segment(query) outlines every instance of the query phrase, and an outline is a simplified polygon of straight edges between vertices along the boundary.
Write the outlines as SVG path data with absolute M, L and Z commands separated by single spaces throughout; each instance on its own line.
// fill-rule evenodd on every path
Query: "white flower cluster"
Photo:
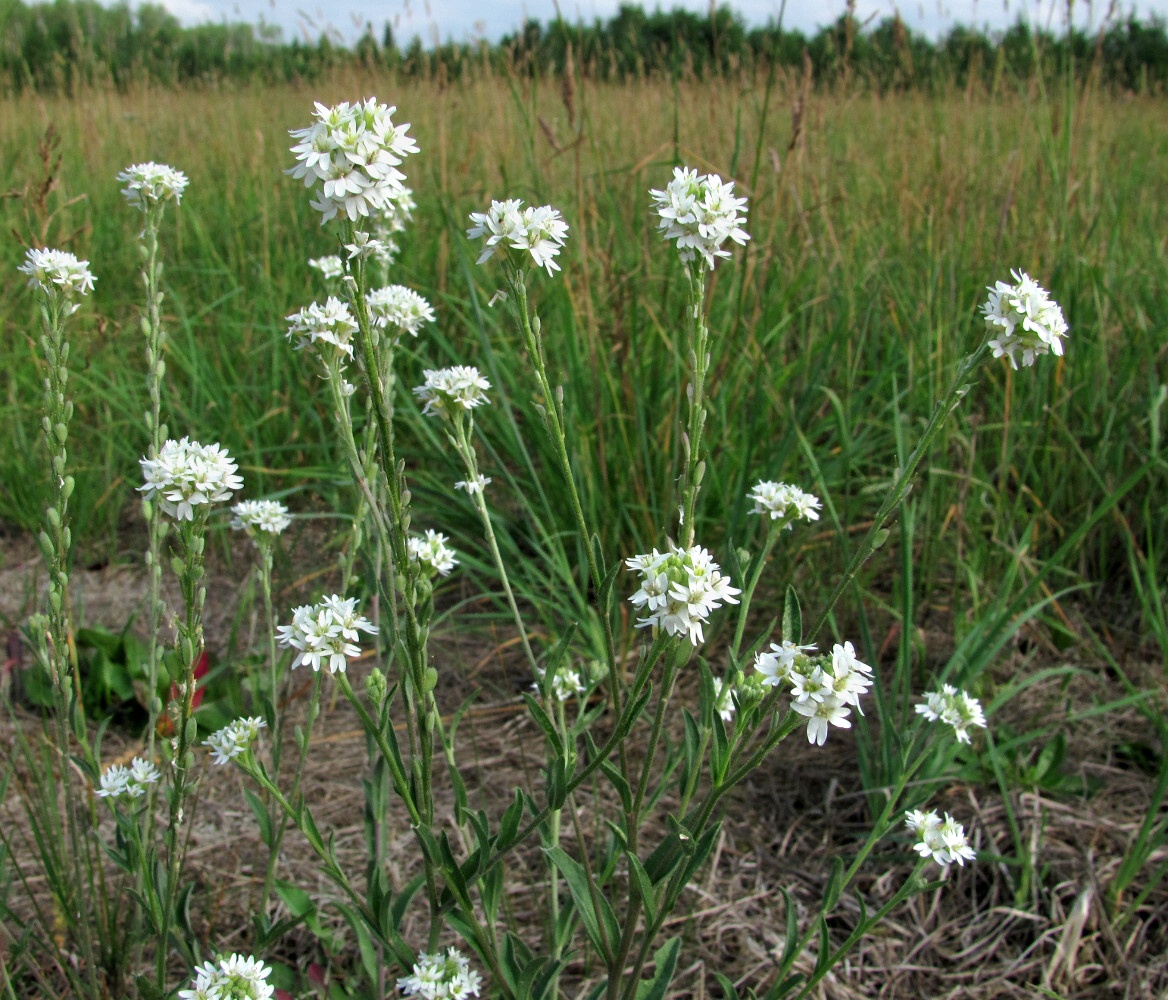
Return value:
M 746 199 L 733 197 L 734 181 L 723 182 L 717 174 L 699 175 L 695 169 L 677 167 L 673 179 L 664 190 L 650 190 L 654 208 L 660 218 L 658 229 L 665 240 L 675 240 L 681 260 L 688 263 L 699 256 L 713 270 L 716 258 L 730 258 L 730 252 L 722 246 L 728 238 L 742 246 L 751 238 L 742 227 L 745 223 Z
M 319 271 L 327 281 L 339 278 L 344 274 L 344 265 L 339 255 L 328 255 L 320 258 L 309 259 L 307 263 L 309 267 Z
M 357 644 L 360 631 L 375 635 L 379 629 L 365 618 L 356 614 L 357 599 L 333 595 L 316 604 L 294 608 L 292 625 L 277 626 L 277 639 L 281 648 L 295 648 L 298 652 L 292 664 L 292 669 L 306 663 L 318 672 L 325 660 L 331 673 L 345 672 L 348 658 L 358 657 L 362 652 Z
M 1017 370 L 1019 357 L 1023 366 L 1033 366 L 1036 357 L 1050 353 L 1060 357 L 1063 353 L 1062 337 L 1067 335 L 1069 328 L 1060 307 L 1047 292 L 1024 272 L 1013 270 L 1012 274 L 1016 283 L 1012 285 L 999 281 L 992 287 L 986 287 L 990 295 L 981 308 L 987 330 L 994 337 L 988 342 L 995 358 L 1007 355 L 1013 368 Z
M 555 672 L 551 681 L 551 686 L 552 695 L 557 701 L 564 702 L 570 698 L 585 693 L 586 687 L 580 672 L 563 663 Z M 546 668 L 539 665 L 536 669 L 539 680 L 531 686 L 538 692 L 542 691 L 544 682 L 546 682 Z
M 215 764 L 222 765 L 246 751 L 259 735 L 259 730 L 266 727 L 266 721 L 259 717 L 241 717 L 212 734 L 203 743 L 211 749 Z
M 387 260 L 389 256 L 388 248 L 382 242 L 365 231 L 355 231 L 354 236 L 354 243 L 344 244 L 344 248 L 349 251 L 348 260 L 359 258 L 365 260 L 375 259 L 380 261 Z
M 358 325 L 347 305 L 335 296 L 329 296 L 324 305 L 315 302 L 295 313 L 286 317 L 289 327 L 286 336 L 291 341 L 295 341 L 294 348 L 298 350 L 325 344 L 336 350 L 336 355 L 344 355 L 344 359 L 351 359 L 353 355 L 352 334 L 357 331 Z
M 770 649 L 756 654 L 755 665 L 764 683 L 773 687 L 785 683 L 791 686 L 792 709 L 807 718 L 807 736 L 809 743 L 825 744 L 830 724 L 842 728 L 851 728 L 849 705 L 862 714 L 860 699 L 872 686 L 872 667 L 857 659 L 852 643 L 834 644 L 831 656 L 809 656 L 817 647 L 813 645 L 797 645 L 787 639 L 780 644 L 771 644 Z
M 408 554 L 411 560 L 418 562 L 429 576 L 448 576 L 458 561 L 455 555 L 455 550 L 448 545 L 449 539 L 443 534 L 428 528 L 425 535 L 413 535 L 407 541 Z
M 415 141 L 407 135 L 408 124 L 395 126 L 391 116 L 397 110 L 371 98 L 355 104 L 343 103 L 331 108 L 316 102 L 315 121 L 309 127 L 290 131 L 290 135 L 299 141 L 291 149 L 299 163 L 285 172 L 298 179 L 303 179 L 306 187 L 320 186 L 311 206 L 321 212 L 323 224 L 342 213 L 351 221 L 380 214 L 402 188 L 405 176 L 398 168 L 406 156 L 419 151 Z
M 234 516 L 230 526 L 235 529 L 246 531 L 249 536 L 255 538 L 259 532 L 278 536 L 292 523 L 287 507 L 278 501 L 266 500 L 246 500 L 233 505 L 232 512 Z
M 923 812 L 914 810 L 906 813 L 906 825 L 918 839 L 913 849 L 924 858 L 930 857 L 944 868 L 955 861 L 963 867 L 966 860 L 974 860 L 977 854 L 969 844 L 962 825 L 958 823 L 947 812 L 943 821 L 935 811 Z
M 793 527 L 795 521 L 801 518 L 809 521 L 818 520 L 821 501 L 817 496 L 803 491 L 794 485 L 769 481 L 759 481 L 752 489 L 748 497 L 755 504 L 749 513 L 767 515 L 772 521 L 781 520 L 783 528 L 789 529 Z
M 470 213 L 473 226 L 467 229 L 468 239 L 487 238 L 477 263 L 483 264 L 498 253 L 511 256 L 510 251 L 519 251 L 519 256 L 529 253 L 537 266 L 545 268 L 550 276 L 560 267 L 554 259 L 561 250 L 568 235 L 568 226 L 557 209 L 547 206 L 522 208 L 522 200 L 508 200 L 503 202 L 493 201 L 487 213 Z
M 459 411 L 468 411 L 488 401 L 485 391 L 491 387 L 489 382 L 474 366 L 456 366 L 451 368 L 424 371 L 425 381 L 423 385 L 414 387 L 412 391 L 424 405 L 423 415 L 435 414 L 452 418 Z
M 424 1000 L 462 1000 L 467 997 L 479 996 L 482 982 L 481 975 L 470 968 L 469 960 L 455 948 L 450 947 L 445 954 L 439 953 L 432 954 L 420 953 L 411 975 L 397 979 L 397 985 L 406 997 L 418 997 Z
M 416 337 L 423 323 L 435 321 L 434 309 L 425 298 L 413 290 L 401 285 L 390 285 L 370 292 L 366 297 L 370 318 L 374 326 L 383 330 L 393 327 Z
M 89 269 L 89 262 L 80 260 L 73 254 L 62 250 L 29 248 L 26 252 L 25 261 L 17 270 L 29 276 L 28 286 L 41 289 L 46 295 L 60 294 L 69 299 L 92 292 L 95 279 Z M 78 308 L 75 304 L 70 313 Z
M 729 578 L 721 574 L 710 553 L 700 545 L 686 549 L 674 546 L 668 553 L 660 553 L 655 548 L 651 554 L 641 554 L 626 560 L 626 568 L 642 573 L 641 587 L 628 599 L 638 610 L 645 609 L 648 613 L 646 617 L 638 619 L 638 627 L 664 628 L 669 635 L 688 635 L 690 642 L 695 645 L 704 640 L 702 625 L 708 621 L 709 614 L 723 603 L 738 604 L 736 597 L 742 591 L 732 586 Z
M 143 211 L 172 199 L 178 204 L 189 182 L 184 173 L 169 166 L 151 161 L 130 166 L 117 175 L 116 180 L 126 185 L 121 192 L 131 206 Z
M 266 982 L 272 970 L 259 959 L 233 954 L 227 958 L 222 958 L 216 963 L 207 962 L 201 967 L 196 967 L 191 989 L 180 990 L 177 995 L 178 1000 L 269 1000 L 274 994 L 274 987 Z
M 128 767 L 123 764 L 112 764 L 102 775 L 97 795 L 103 797 L 117 798 L 124 795 L 133 798 L 139 797 L 145 794 L 147 785 L 159 781 L 160 775 L 156 765 L 140 757 L 134 757 Z
M 194 520 L 194 510 L 196 506 L 229 500 L 235 490 L 243 488 L 242 478 L 236 474 L 237 465 L 219 444 L 203 445 L 184 436 L 180 441 L 166 440 L 156 459 L 140 458 L 145 481 L 138 489 L 146 494 L 147 500 L 159 496 L 162 510 L 177 520 Z
M 974 726 L 986 728 L 987 722 L 980 701 L 967 693 L 948 684 L 943 684 L 940 692 L 930 692 L 925 695 L 925 702 L 917 704 L 914 709 L 932 723 L 938 721 L 953 727 L 958 742 L 971 743 L 970 728 Z
M 404 231 L 411 220 L 417 206 L 411 188 L 401 187 L 390 195 L 383 210 L 372 219 L 374 235 L 388 248 L 391 259 L 398 249 L 392 237 Z

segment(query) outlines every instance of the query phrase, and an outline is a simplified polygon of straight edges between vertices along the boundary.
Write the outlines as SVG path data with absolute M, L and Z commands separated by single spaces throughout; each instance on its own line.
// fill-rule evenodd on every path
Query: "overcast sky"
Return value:
M 531 16 L 545 23 L 556 17 L 556 0 L 326 0 L 160 0 L 161 4 L 187 24 L 209 21 L 262 21 L 281 27 L 285 41 L 298 36 L 315 40 L 327 26 L 347 41 L 353 41 L 370 22 L 379 38 L 387 21 L 393 25 L 396 41 L 403 45 L 417 34 L 428 44 L 434 40 L 462 42 L 481 38 L 496 41 Z M 1058 30 L 1066 23 L 1068 0 L 906 0 L 900 4 L 886 0 L 857 0 L 857 15 L 862 19 L 890 17 L 897 8 L 908 26 L 934 37 L 956 24 L 994 29 L 1007 27 L 1022 16 L 1032 23 Z M 782 0 L 739 0 L 730 4 L 750 26 L 776 21 L 783 10 L 783 26 L 811 33 L 835 20 L 845 9 L 845 0 L 787 0 L 784 8 Z M 570 22 L 607 19 L 615 14 L 620 0 L 559 0 L 559 10 Z M 1077 26 L 1096 28 L 1109 6 L 1108 0 L 1069 0 Z M 1168 0 L 1120 0 L 1117 10 L 1144 18 L 1154 14 L 1168 17 Z M 708 0 L 653 0 L 641 4 L 646 10 L 682 7 L 702 13 L 710 8 Z

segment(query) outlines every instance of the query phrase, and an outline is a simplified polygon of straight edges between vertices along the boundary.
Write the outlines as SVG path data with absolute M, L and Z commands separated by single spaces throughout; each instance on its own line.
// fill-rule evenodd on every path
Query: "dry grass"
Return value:
M 1068 729 L 1067 766 L 1094 789 L 1088 798 L 1017 787 L 1009 794 L 1022 841 L 1032 853 L 1036 875 L 1027 899 L 1016 898 L 1013 841 L 1004 801 L 993 781 L 962 781 L 936 791 L 931 803 L 965 817 L 981 859 L 967 869 L 951 869 L 941 890 L 913 899 L 866 938 L 817 993 L 828 999 L 887 997 L 996 998 L 1051 996 L 1070 998 L 1168 996 L 1168 887 L 1162 885 L 1119 927 L 1104 905 L 1109 881 L 1143 823 L 1154 780 L 1121 754 L 1121 747 L 1156 742 L 1150 727 L 1135 710 L 1100 715 Z M 668 930 L 687 939 L 672 997 L 718 996 L 714 969 L 745 985 L 766 983 L 784 943 L 786 889 L 802 923 L 815 911 L 834 856 L 848 857 L 863 839 L 869 819 L 851 734 L 840 732 L 822 750 L 791 739 L 734 796 L 711 863 L 692 884 Z M 530 785 L 541 737 L 516 698 L 513 677 L 523 675 L 505 641 L 451 631 L 434 637 L 435 659 L 446 665 L 438 697 L 451 710 L 476 690 L 479 698 L 460 729 L 462 772 L 474 805 L 497 817 L 517 784 Z M 251 911 L 263 880 L 264 851 L 242 792 L 245 778 L 232 769 L 207 768 L 201 778 L 190 829 L 189 874 L 196 884 L 195 926 L 201 938 L 225 950 L 249 950 Z M 320 829 L 334 837 L 338 856 L 349 871 L 360 872 L 364 862 L 362 774 L 366 771 L 366 739 L 348 703 L 335 699 L 318 721 L 304 787 Z M 1109 682 L 1101 670 L 1084 663 L 1071 685 L 1057 681 L 1033 686 L 996 716 L 995 725 L 1021 729 L 1056 706 L 1069 713 L 1106 699 Z M 124 567 L 106 567 L 82 577 L 91 620 L 117 627 L 140 598 L 142 582 Z M 509 860 L 508 919 L 536 941 L 543 905 L 537 862 L 530 848 Z M 853 885 L 870 910 L 887 900 L 913 868 L 906 840 L 878 850 Z M 286 838 L 281 875 L 315 895 L 341 938 L 348 932 L 327 908 L 333 890 L 294 831 Z M 303 926 L 289 934 L 272 957 L 303 969 L 315 962 L 329 976 L 342 976 L 351 950 L 328 956 Z M 4 616 L 12 621 L 15 595 L 32 595 L 36 554 L 9 540 L 0 587 Z M 419 861 L 404 815 L 396 817 L 389 855 L 391 882 L 404 886 Z M 230 608 L 240 574 L 223 564 L 213 573 L 213 607 Z M 845 895 L 830 922 L 836 941 L 845 937 L 858 915 L 856 899 Z M 110 733 L 105 740 L 105 760 L 127 759 L 141 747 L 125 733 Z M 595 979 L 597 969 L 584 960 L 569 967 L 564 986 L 571 996 Z M 0 731 L 5 748 L 11 747 L 13 723 L 35 735 L 40 723 L 19 711 Z M 17 830 L 22 820 L 11 791 L 0 820 Z M 450 786 L 443 782 L 438 810 L 452 830 Z M 424 933 L 420 909 L 407 917 L 406 937 Z M 1005 668 L 1036 667 L 1019 653 Z M 294 718 L 303 709 L 303 690 L 288 708 Z M 1168 855 L 1161 845 L 1149 864 L 1158 867 Z M 358 688 L 367 664 L 353 666 Z M 222 635 L 212 614 L 209 635 Z

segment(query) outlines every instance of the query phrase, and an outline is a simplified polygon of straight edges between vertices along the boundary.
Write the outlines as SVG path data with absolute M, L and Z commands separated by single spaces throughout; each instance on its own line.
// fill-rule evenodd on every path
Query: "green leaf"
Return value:
M 496 850 L 504 850 L 512 844 L 518 832 L 524 809 L 524 797 L 521 789 L 516 788 L 513 801 L 501 817 L 499 831 L 494 842 Z
M 260 830 L 261 841 L 266 845 L 272 845 L 273 829 L 270 816 L 265 805 L 258 795 L 249 789 L 245 789 L 244 793 L 255 817 Z
M 606 760 L 601 762 L 600 769 L 613 785 L 621 800 L 622 807 L 627 813 L 632 810 L 633 797 L 630 785 L 615 765 L 610 761 Z
M 842 860 L 837 854 L 832 861 L 832 867 L 824 897 L 824 906 L 823 910 L 825 914 L 834 909 L 840 897 L 843 887 L 844 865 Z
M 410 880 L 394 898 L 389 911 L 392 929 L 400 932 L 405 912 L 409 904 L 420 889 L 425 883 L 425 872 L 423 871 Z
M 636 995 L 637 1000 L 664 1000 L 669 986 L 675 972 L 682 939 L 678 936 L 670 939 L 654 953 L 655 970 L 652 979 L 638 983 Z
M 802 621 L 800 604 L 794 586 L 788 585 L 785 592 L 782 625 L 782 634 L 784 639 L 796 644 L 802 644 Z
M 533 718 L 544 732 L 552 746 L 557 757 L 562 758 L 564 753 L 564 749 L 562 740 L 552 721 L 540 703 L 529 693 L 525 691 L 523 697 Z
M 721 973 L 714 971 L 713 974 L 721 989 L 723 994 L 723 1000 L 738 1000 L 738 995 L 737 990 L 732 981 Z
M 611 948 L 619 939 L 619 926 L 610 905 L 604 895 L 598 892 L 596 898 L 600 910 L 599 915 L 593 901 L 591 883 L 583 867 L 558 847 L 548 847 L 543 850 L 565 879 L 588 937 L 606 963 L 612 962 Z
M 645 921 L 647 925 L 654 925 L 656 917 L 656 898 L 652 881 L 636 855 L 626 850 L 625 855 L 633 881 L 645 910 Z

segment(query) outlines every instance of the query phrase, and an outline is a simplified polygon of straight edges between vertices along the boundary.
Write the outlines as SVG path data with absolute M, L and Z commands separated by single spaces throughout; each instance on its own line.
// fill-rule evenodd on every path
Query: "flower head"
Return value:
M 328 255 L 323 257 L 308 260 L 308 266 L 319 271 L 326 280 L 331 280 L 339 278 L 344 274 L 344 265 L 339 255 Z
M 329 296 L 323 306 L 316 302 L 287 317 L 289 326 L 286 336 L 293 341 L 296 350 L 314 347 L 326 362 L 331 359 L 344 361 L 353 357 L 352 335 L 359 327 L 347 305 L 335 296 Z
M 101 797 L 118 798 L 124 795 L 134 799 L 145 794 L 147 785 L 159 781 L 160 775 L 155 764 L 140 757 L 134 757 L 130 766 L 119 764 L 112 765 L 103 772 L 96 794 Z
M 1062 337 L 1067 335 L 1069 328 L 1061 309 L 1048 293 L 1024 272 L 1011 271 L 1016 283 L 1012 285 L 1000 281 L 987 289 L 990 295 L 981 308 L 988 332 L 992 338 L 988 342 L 995 358 L 1007 355 L 1013 368 L 1017 370 L 1019 357 L 1023 366 L 1032 366 L 1037 357 L 1051 352 L 1060 357 L 1063 353 Z
M 470 410 L 488 401 L 484 391 L 490 388 L 490 382 L 474 366 L 456 366 L 451 368 L 424 371 L 425 381 L 423 385 L 414 387 L 412 391 L 424 405 L 423 415 L 437 414 L 448 417 Z
M 185 437 L 179 441 L 167 440 L 155 459 L 143 457 L 140 461 L 146 483 L 138 488 L 150 499 L 159 496 L 162 510 L 177 520 L 195 520 L 195 507 L 231 499 L 234 491 L 242 488 L 244 482 L 236 473 L 237 465 L 219 444 L 202 445 Z
M 457 949 L 450 947 L 445 954 L 439 953 L 432 954 L 420 953 L 410 975 L 398 979 L 397 986 L 407 998 L 415 996 L 428 1000 L 456 1000 L 480 994 L 482 980 L 480 974 L 470 969 L 469 962 Z
M 455 556 L 455 550 L 448 545 L 449 539 L 443 534 L 428 528 L 425 535 L 412 535 L 407 542 L 408 556 L 419 564 L 428 577 L 436 575 L 447 576 L 458 562 Z
M 568 234 L 568 226 L 557 210 L 549 206 L 523 208 L 521 200 L 493 201 L 489 210 L 484 213 L 470 213 L 470 220 L 475 224 L 466 230 L 469 239 L 487 238 L 477 263 L 483 264 L 498 253 L 508 257 L 517 264 L 523 260 L 523 255 L 528 252 L 537 266 L 545 268 L 550 277 L 559 267 L 554 258 L 560 253 Z
M 348 259 L 352 260 L 356 258 L 383 260 L 387 259 L 389 252 L 387 248 L 379 239 L 364 231 L 355 231 L 354 236 L 354 242 L 350 244 L 345 244 L 345 249 L 349 251 Z
M 416 337 L 423 324 L 435 320 L 434 310 L 426 299 L 411 289 L 401 285 L 391 285 L 370 292 L 366 297 L 370 318 L 375 327 L 383 330 L 393 328 Z
M 248 750 L 259 734 L 259 730 L 266 727 L 266 721 L 259 717 L 241 717 L 212 734 L 203 743 L 211 749 L 215 764 L 220 765 L 224 764 Z
M 315 605 L 294 608 L 292 625 L 278 626 L 277 639 L 281 648 L 295 648 L 298 652 L 292 664 L 293 669 L 305 662 L 318 672 L 326 661 L 331 673 L 346 672 L 347 660 L 361 655 L 361 649 L 356 643 L 361 631 L 375 635 L 378 629 L 363 617 L 356 614 L 356 599 L 331 595 Z
M 84 295 L 92 291 L 95 278 L 89 270 L 89 262 L 80 260 L 71 253 L 59 250 L 30 248 L 26 252 L 25 261 L 17 270 L 29 276 L 28 287 L 39 288 L 47 295 L 61 294 L 68 301 L 79 295 Z
M 958 742 L 971 743 L 970 728 L 976 726 L 986 729 L 987 723 L 980 701 L 967 693 L 948 684 L 944 684 L 939 692 L 926 693 L 924 702 L 916 705 L 914 709 L 932 723 L 938 721 L 953 727 Z
M 935 811 L 923 812 L 914 810 L 906 813 L 906 825 L 918 839 L 913 849 L 924 858 L 930 857 L 944 868 L 955 861 L 963 867 L 966 860 L 973 860 L 977 854 L 969 844 L 962 825 L 958 823 L 947 812 L 943 821 Z
M 716 258 L 730 258 L 730 252 L 722 246 L 728 238 L 742 246 L 751 238 L 742 227 L 745 221 L 746 199 L 733 197 L 734 181 L 723 182 L 717 174 L 699 175 L 695 169 L 677 167 L 673 179 L 664 190 L 650 190 L 654 209 L 659 216 L 658 229 L 664 239 L 675 240 L 682 261 L 687 263 L 699 257 L 713 270 Z
M 117 181 L 126 185 L 121 191 L 130 205 L 143 211 L 170 200 L 179 203 L 189 181 L 184 173 L 167 165 L 153 162 L 131 165 L 116 176 Z
M 233 517 L 231 527 L 238 530 L 244 530 L 252 539 L 270 535 L 279 535 L 290 525 L 291 521 L 287 507 L 278 501 L 266 500 L 246 500 L 235 504 L 232 509 Z
M 787 683 L 791 690 L 791 709 L 808 719 L 807 736 L 809 742 L 824 745 L 831 725 L 850 729 L 850 706 L 862 714 L 860 699 L 870 689 L 873 682 L 871 667 L 857 659 L 852 643 L 835 644 L 830 655 L 807 655 L 815 650 L 815 645 L 798 645 L 786 639 L 780 644 L 771 644 L 770 650 L 756 654 L 755 666 L 762 683 L 772 687 Z
M 664 628 L 669 635 L 687 635 L 693 646 L 704 640 L 702 625 L 708 621 L 709 614 L 723 603 L 738 603 L 736 596 L 742 592 L 731 585 L 730 579 L 720 573 L 709 552 L 699 545 L 686 549 L 675 547 L 663 554 L 654 549 L 652 553 L 638 555 L 626 560 L 627 568 L 641 573 L 641 587 L 628 599 L 638 609 L 645 609 L 648 613 L 646 617 L 638 619 L 638 627 Z
M 274 987 L 266 982 L 272 970 L 259 959 L 233 954 L 229 957 L 219 959 L 218 963 L 207 962 L 201 967 L 196 967 L 191 989 L 180 990 L 177 995 L 180 1000 L 267 1000 L 274 995 Z
M 769 481 L 759 481 L 752 489 L 748 497 L 755 504 L 749 513 L 766 515 L 772 521 L 782 521 L 779 527 L 789 529 L 793 527 L 795 521 L 801 519 L 811 521 L 819 519 L 820 499 L 814 495 L 803 491 L 794 485 Z
M 322 215 L 322 224 L 342 213 L 351 221 L 380 215 L 403 186 L 404 174 L 397 169 L 406 157 L 419 149 L 407 132 L 410 125 L 393 125 L 392 116 L 396 109 L 371 98 L 355 104 L 343 103 L 331 108 L 317 102 L 313 123 L 305 129 L 290 130 L 290 134 L 299 141 L 292 148 L 298 164 L 286 172 L 295 178 L 303 179 L 306 187 L 316 188 L 316 197 L 312 204 Z
M 553 675 L 551 681 L 551 694 L 557 701 L 564 702 L 574 696 L 584 694 L 586 687 L 579 671 L 571 667 L 566 663 L 561 663 Z M 541 691 L 546 681 L 546 668 L 541 666 L 537 668 L 539 680 L 531 686 L 537 691 Z

